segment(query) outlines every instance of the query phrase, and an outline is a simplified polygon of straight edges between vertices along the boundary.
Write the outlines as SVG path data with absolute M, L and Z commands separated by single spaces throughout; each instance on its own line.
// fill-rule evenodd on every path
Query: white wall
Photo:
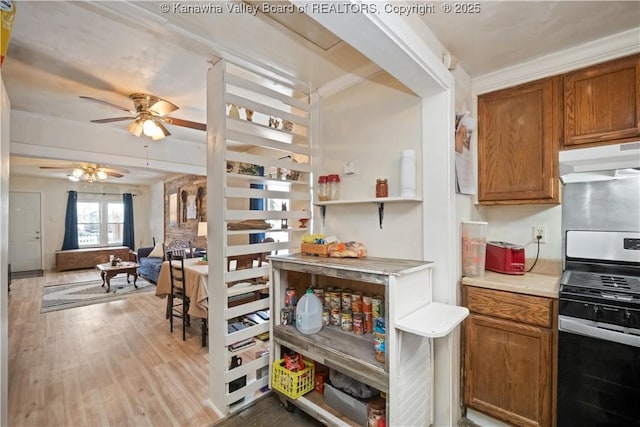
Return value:
M 140 246 L 151 246 L 154 237 L 156 243 L 164 242 L 164 182 L 159 182 L 149 187 L 149 207 L 154 207 L 148 209 L 148 217 L 149 231 L 148 238 L 144 245 Z
M 7 275 L 8 257 L 8 226 L 9 210 L 8 206 L 9 166 L 9 144 L 10 104 L 4 83 L 0 75 L 0 184 L 0 425 L 8 426 L 8 279 Z
M 385 72 L 379 72 L 364 82 L 322 99 L 320 105 L 320 111 L 322 159 L 320 164 L 314 165 L 315 176 L 336 173 L 341 175 L 341 200 L 374 198 L 376 179 L 383 177 L 388 179 L 390 196 L 399 196 L 400 157 L 402 149 L 416 149 L 416 159 L 421 159 L 421 100 Z M 335 235 L 344 241 L 353 240 L 362 242 L 366 247 L 370 256 L 421 259 L 422 251 L 421 223 L 422 205 L 417 203 L 385 204 L 383 229 L 379 228 L 377 204 L 365 204 L 328 206 L 323 233 L 330 235 Z M 348 161 L 357 161 L 358 170 L 356 175 L 346 177 L 343 173 L 343 165 Z M 315 232 L 322 229 L 319 211 L 316 207 Z M 417 183 L 422 182 L 419 161 L 417 167 Z M 419 187 L 416 194 L 422 194 Z
M 150 246 L 152 240 L 150 232 L 150 213 L 159 209 L 162 214 L 164 204 L 159 205 L 158 209 L 151 203 L 150 192 L 150 187 L 99 183 L 90 184 L 86 183 L 74 183 L 68 180 L 56 179 L 47 179 L 10 175 L 9 191 L 30 192 L 36 192 L 41 193 L 43 266 L 44 270 L 55 270 L 55 251 L 60 250 L 64 239 L 65 220 L 68 191 L 73 190 L 77 191 L 115 193 L 131 192 L 137 195 L 133 198 L 134 206 L 134 216 L 136 248 L 142 246 Z

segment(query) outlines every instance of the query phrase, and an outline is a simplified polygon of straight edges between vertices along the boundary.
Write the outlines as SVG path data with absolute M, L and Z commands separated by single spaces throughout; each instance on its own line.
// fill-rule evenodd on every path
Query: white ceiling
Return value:
M 163 2 L 99 2 L 29 1 L 18 2 L 16 18 L 2 74 L 12 105 L 12 109 L 86 124 L 91 120 L 127 115 L 115 108 L 79 99 L 79 95 L 92 96 L 129 109 L 132 105 L 128 95 L 134 92 L 152 93 L 179 106 L 171 116 L 204 123 L 206 119 L 206 75 L 210 61 L 222 58 L 243 64 L 256 64 L 285 76 L 290 83 L 321 87 L 347 74 L 355 74 L 371 69 L 368 59 L 343 42 L 326 51 L 319 48 L 259 13 L 255 17 L 248 13 L 161 13 L 160 6 Z M 480 3 L 480 14 L 444 14 L 436 1 L 436 12 L 425 15 L 422 19 L 472 78 L 551 53 L 640 26 L 640 2 L 559 2 L 494 1 Z M 139 144 L 171 144 L 172 139 L 205 144 L 204 132 L 167 125 L 173 135 L 158 142 L 140 138 Z M 12 173 L 41 175 L 42 160 L 12 158 Z M 128 183 L 143 183 L 163 176 L 161 171 L 146 172 L 129 167 Z M 121 130 L 125 138 L 128 121 L 90 125 Z M 228 2 L 209 2 L 224 5 Z

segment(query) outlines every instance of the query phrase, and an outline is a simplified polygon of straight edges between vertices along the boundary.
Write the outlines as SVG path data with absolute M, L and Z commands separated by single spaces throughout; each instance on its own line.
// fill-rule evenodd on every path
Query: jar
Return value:
M 380 396 L 377 396 L 370 399 L 367 405 L 368 413 L 367 423 L 368 427 L 378 427 L 379 420 L 383 419 L 385 417 L 386 409 L 386 403 L 385 399 Z
M 349 332 L 353 330 L 353 318 L 352 311 L 350 310 L 344 310 L 341 314 L 341 322 L 340 324 L 343 331 L 345 331 Z
M 325 201 L 330 200 L 329 197 L 328 176 L 319 176 L 318 179 L 318 186 L 317 190 L 318 198 L 319 201 Z
M 329 200 L 338 200 L 340 193 L 340 178 L 338 174 L 329 174 L 327 180 L 329 196 Z
M 381 178 L 376 180 L 376 189 L 375 193 L 377 198 L 386 197 L 388 197 L 388 183 L 386 178 Z

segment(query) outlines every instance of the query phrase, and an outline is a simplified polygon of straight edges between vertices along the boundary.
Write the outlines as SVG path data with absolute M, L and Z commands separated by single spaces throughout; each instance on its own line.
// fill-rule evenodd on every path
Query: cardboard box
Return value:
M 368 414 L 367 407 L 367 403 L 359 400 L 341 391 L 327 383 L 324 386 L 324 399 L 326 404 L 349 418 L 355 422 L 362 426 L 366 426 Z

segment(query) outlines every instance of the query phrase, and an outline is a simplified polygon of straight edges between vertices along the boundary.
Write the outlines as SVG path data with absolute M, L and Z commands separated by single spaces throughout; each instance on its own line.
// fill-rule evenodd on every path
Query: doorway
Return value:
M 13 278 L 38 276 L 43 274 L 42 263 L 41 212 L 41 194 L 32 192 L 18 192 L 10 191 L 9 196 L 9 260 Z

